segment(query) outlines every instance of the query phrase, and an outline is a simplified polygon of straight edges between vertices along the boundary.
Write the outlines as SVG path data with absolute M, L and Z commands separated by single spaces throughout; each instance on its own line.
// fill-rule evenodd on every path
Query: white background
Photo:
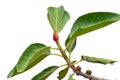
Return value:
M 56 46 L 52 40 L 52 30 L 48 22 L 47 17 L 47 8 L 50 6 L 60 7 L 62 4 L 71 16 L 71 18 L 68 22 L 65 27 L 59 35 L 60 37 L 60 43 L 61 41 L 63 48 L 64 46 L 64 42 L 67 36 L 74 21 L 81 15 L 91 12 L 104 11 L 120 13 L 120 1 L 118 0 L 0 0 L 0 80 L 9 80 L 6 78 L 10 70 L 14 67 L 25 48 L 32 43 L 36 43 L 37 42 L 47 44 L 45 45 L 56 47 Z M 81 56 L 82 55 L 86 55 L 99 57 L 113 59 L 119 61 L 113 65 L 92 64 L 92 63 L 83 62 L 79 64 L 84 72 L 86 69 L 90 69 L 93 71 L 93 75 L 110 79 L 111 80 L 120 80 L 120 75 L 119 77 L 120 71 L 120 21 L 117 22 L 112 24 L 107 27 L 101 29 L 88 34 L 82 36 L 78 38 L 77 45 L 74 51 L 73 50 L 72 60 L 76 60 L 75 59 L 79 60 Z M 48 56 L 45 60 L 28 71 L 24 73 L 9 79 L 10 80 L 29 80 L 35 75 L 41 71 L 45 68 L 52 65 L 59 65 L 63 63 L 65 63 L 63 59 L 58 57 L 52 56 Z M 47 80 L 57 80 L 57 76 L 59 71 L 56 71 L 55 73 L 50 76 Z M 87 80 L 82 77 L 78 76 L 79 77 L 75 76 L 73 77 L 77 79 L 75 80 Z M 67 80 L 68 76 L 67 77 L 63 80 Z

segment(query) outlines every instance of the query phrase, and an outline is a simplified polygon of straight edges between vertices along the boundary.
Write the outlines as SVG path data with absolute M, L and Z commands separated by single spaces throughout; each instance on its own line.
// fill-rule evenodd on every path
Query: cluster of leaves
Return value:
M 76 45 L 78 36 L 80 36 L 95 30 L 99 29 L 117 21 L 120 20 L 120 14 L 113 13 L 109 12 L 93 12 L 81 16 L 75 21 L 69 34 L 65 42 L 65 46 L 66 46 L 65 52 L 67 51 L 69 54 L 70 56 Z M 27 47 L 18 61 L 16 65 L 10 72 L 8 75 L 8 79 L 9 78 L 24 72 L 30 69 L 34 66 L 39 63 L 48 56 L 51 55 L 51 47 L 45 45 L 41 43 L 34 43 Z M 70 16 L 68 12 L 64 10 L 64 7 L 62 6 L 58 7 L 50 7 L 48 8 L 48 12 L 47 14 L 49 22 L 54 32 L 55 30 L 58 33 L 62 30 L 65 25 L 70 18 Z M 59 68 L 61 67 L 59 66 L 50 66 L 42 71 L 32 78 L 32 80 L 46 80 L 53 72 Z M 86 61 L 96 63 L 106 64 L 110 63 L 114 63 L 116 61 L 107 59 L 93 57 L 85 56 L 81 56 L 81 61 L 85 60 Z M 63 70 L 62 70 L 59 72 L 59 76 L 57 78 L 60 80 L 64 78 L 67 73 L 69 69 L 69 66 L 68 66 Z M 68 79 L 69 80 L 74 80 L 72 76 L 74 75 L 70 75 Z

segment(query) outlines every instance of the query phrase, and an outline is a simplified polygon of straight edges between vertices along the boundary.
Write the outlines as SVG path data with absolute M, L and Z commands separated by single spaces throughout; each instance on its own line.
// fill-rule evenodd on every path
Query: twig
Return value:
M 84 78 L 88 78 L 90 80 L 107 80 L 109 79 L 100 78 L 90 75 L 87 74 L 82 72 L 82 71 L 77 70 L 73 63 L 71 61 L 68 57 L 65 52 L 62 48 L 58 40 L 56 43 L 60 52 L 61 52 L 62 56 L 67 63 L 67 64 L 73 71 L 75 73 L 78 75 L 80 75 L 84 77 Z
M 81 71 L 76 71 L 75 73 L 78 75 L 80 75 L 84 77 L 84 78 L 88 78 L 90 80 L 110 80 L 108 79 L 96 77 L 92 75 L 89 75 Z

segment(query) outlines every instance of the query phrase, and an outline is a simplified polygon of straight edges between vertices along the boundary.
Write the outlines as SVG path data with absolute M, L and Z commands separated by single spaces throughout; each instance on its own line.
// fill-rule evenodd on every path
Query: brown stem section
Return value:
M 76 68 L 66 54 L 62 48 L 59 42 L 60 41 L 56 42 L 57 45 L 64 59 L 67 63 L 68 65 L 73 71 L 75 73 L 78 75 L 80 75 L 84 77 L 84 78 L 88 78 L 90 80 L 107 80 L 109 79 L 100 78 L 90 75 L 89 75 L 78 70 Z
M 79 75 L 83 76 L 84 78 L 88 78 L 90 80 L 108 80 L 110 79 L 99 78 L 92 75 L 89 75 L 80 71 L 76 71 L 76 74 Z

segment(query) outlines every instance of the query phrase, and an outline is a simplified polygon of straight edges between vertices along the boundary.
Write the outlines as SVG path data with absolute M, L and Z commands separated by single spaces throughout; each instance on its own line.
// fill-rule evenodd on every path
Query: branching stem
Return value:
M 80 75 L 84 77 L 84 78 L 88 78 L 90 80 L 108 80 L 110 79 L 99 78 L 92 75 L 89 75 L 80 71 L 76 71 L 77 75 Z
M 75 67 L 72 63 L 70 59 L 68 57 L 65 52 L 62 48 L 59 42 L 60 41 L 56 42 L 57 45 L 64 59 L 67 63 L 69 67 L 73 69 L 73 71 L 75 71 Z
M 56 43 L 58 47 L 58 48 L 60 51 L 62 55 L 62 56 L 67 63 L 67 64 L 73 71 L 75 73 L 78 75 L 80 75 L 84 77 L 84 78 L 88 78 L 90 80 L 107 80 L 109 79 L 100 78 L 90 75 L 87 74 L 81 71 L 78 71 L 74 65 L 71 61 L 69 57 L 68 57 L 63 49 L 60 44 L 59 41 L 57 42 Z M 79 62 L 81 62 L 79 61 L 76 63 L 74 64 L 77 64 Z

